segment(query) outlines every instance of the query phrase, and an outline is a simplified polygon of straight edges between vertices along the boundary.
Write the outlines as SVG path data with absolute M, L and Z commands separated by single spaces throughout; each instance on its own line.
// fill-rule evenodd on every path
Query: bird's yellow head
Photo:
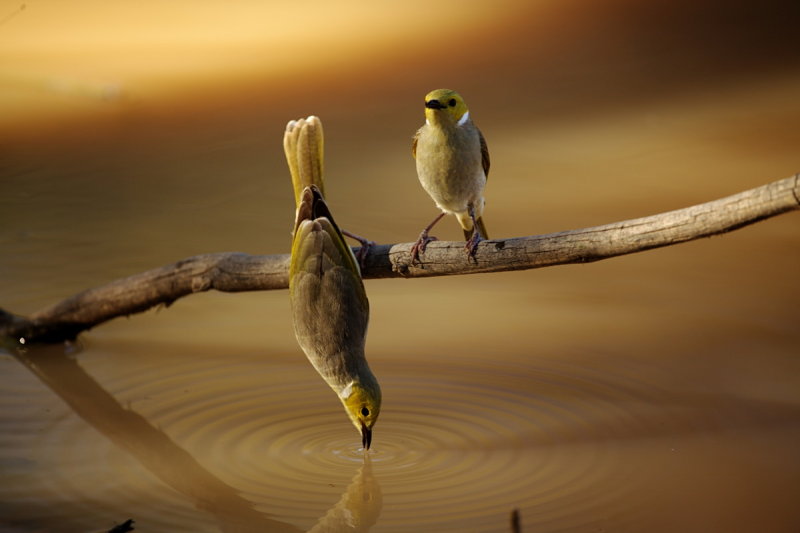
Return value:
M 438 89 L 428 93 L 425 97 L 425 111 L 426 119 L 431 123 L 462 124 L 469 116 L 468 109 L 462 97 L 455 91 L 448 89 Z
M 374 382 L 353 383 L 347 387 L 346 396 L 342 395 L 341 400 L 350 419 L 362 435 L 362 444 L 365 449 L 369 449 L 372 437 L 372 429 L 380 413 L 381 399 L 381 391 L 376 379 Z

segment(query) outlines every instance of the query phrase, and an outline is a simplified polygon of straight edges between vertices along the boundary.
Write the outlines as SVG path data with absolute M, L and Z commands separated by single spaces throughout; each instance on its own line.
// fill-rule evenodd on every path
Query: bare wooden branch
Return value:
M 484 241 L 479 245 L 474 261 L 466 261 L 463 242 L 434 242 L 428 245 L 421 264 L 413 267 L 407 263 L 411 244 L 393 245 L 386 256 L 370 251 L 364 278 L 395 277 L 418 277 L 522 270 L 558 265 L 590 262 L 675 244 L 732 231 L 770 217 L 800 208 L 800 174 L 797 175 L 714 201 L 656 215 L 588 228 L 543 235 Z M 390 271 L 384 261 L 392 265 Z
M 411 243 L 371 246 L 362 272 L 365 279 L 399 277 L 409 278 L 522 270 L 562 264 L 584 263 L 670 245 L 731 231 L 773 216 L 800 208 L 800 174 L 718 200 L 652 216 L 589 228 L 544 235 L 482 241 L 473 259 L 468 259 L 463 242 L 431 242 L 417 265 L 410 264 Z M 288 288 L 289 254 L 256 256 L 240 253 L 220 253 L 195 256 L 83 292 L 25 318 L 0 310 L 0 335 L 29 342 L 55 342 L 73 338 L 83 331 L 113 318 L 141 312 L 158 305 L 168 305 L 186 295 L 213 289 L 226 292 L 281 289 Z
M 105 285 L 89 289 L 26 317 L 11 314 L 0 309 L 0 335 L 29 342 L 55 342 L 72 339 L 79 333 L 113 318 L 137 313 L 159 305 L 169 306 L 176 300 L 184 296 L 213 289 L 225 292 L 236 292 L 257 290 L 283 289 L 288 287 L 289 255 L 254 256 L 242 253 L 217 253 L 194 256 L 165 266 L 113 281 Z

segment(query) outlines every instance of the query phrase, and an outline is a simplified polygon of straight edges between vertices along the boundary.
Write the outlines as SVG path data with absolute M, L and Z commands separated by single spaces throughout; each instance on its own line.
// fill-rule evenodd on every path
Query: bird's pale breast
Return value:
M 416 149 L 416 163 L 418 176 L 423 187 L 441 210 L 451 213 L 465 212 L 469 204 L 477 203 L 481 197 L 486 181 L 483 169 L 479 133 L 469 120 L 462 126 L 455 126 L 446 130 L 426 124 L 420 129 Z

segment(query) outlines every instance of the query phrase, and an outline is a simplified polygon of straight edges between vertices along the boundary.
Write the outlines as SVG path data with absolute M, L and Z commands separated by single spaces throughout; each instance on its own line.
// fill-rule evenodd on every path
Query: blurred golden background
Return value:
M 287 253 L 294 205 L 280 139 L 287 120 L 316 113 L 324 121 L 329 202 L 341 226 L 381 243 L 411 242 L 437 212 L 415 176 L 409 142 L 423 120 L 423 96 L 433 88 L 458 89 L 487 139 L 492 159 L 485 217 L 492 238 L 539 234 L 629 219 L 704 202 L 800 172 L 800 5 L 796 2 L 649 1 L 339 2 L 0 2 L 0 307 L 25 314 L 92 286 L 204 252 Z M 386 406 L 375 431 L 374 474 L 384 506 L 363 511 L 375 521 L 371 531 L 506 531 L 510 508 L 520 507 L 524 531 L 796 531 L 800 521 L 795 501 L 800 487 L 800 364 L 799 360 L 800 242 L 796 212 L 724 236 L 601 262 L 525 272 L 434 279 L 366 281 L 372 312 L 367 355 L 384 388 Z M 83 336 L 77 361 L 96 381 L 263 512 L 306 530 L 354 486 L 359 463 L 343 451 L 358 439 L 293 340 L 285 292 L 195 295 L 162 310 L 103 325 Z M 123 519 L 135 503 L 142 525 L 220 531 L 191 496 L 163 495 L 165 476 L 146 477 L 86 413 L 76 416 L 10 355 L 1 360 L 0 434 L 6 435 L 0 464 L 13 482 L 0 489 L 0 526 L 28 532 L 60 522 L 78 529 Z M 446 240 L 462 239 L 456 221 L 444 219 L 433 233 Z M 304 422 L 302 431 L 282 425 L 289 419 Z M 287 387 L 278 403 L 272 388 Z

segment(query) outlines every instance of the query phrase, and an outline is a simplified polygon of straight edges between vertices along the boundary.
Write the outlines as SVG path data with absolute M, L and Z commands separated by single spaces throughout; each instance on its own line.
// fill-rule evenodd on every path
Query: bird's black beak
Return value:
M 425 102 L 425 106 L 426 108 L 435 109 L 444 109 L 446 106 L 437 100 L 436 99 L 432 99 Z
M 372 432 L 370 428 L 368 428 L 363 422 L 362 424 L 361 430 L 362 436 L 362 444 L 364 449 L 367 450 L 370 448 L 372 436 Z

